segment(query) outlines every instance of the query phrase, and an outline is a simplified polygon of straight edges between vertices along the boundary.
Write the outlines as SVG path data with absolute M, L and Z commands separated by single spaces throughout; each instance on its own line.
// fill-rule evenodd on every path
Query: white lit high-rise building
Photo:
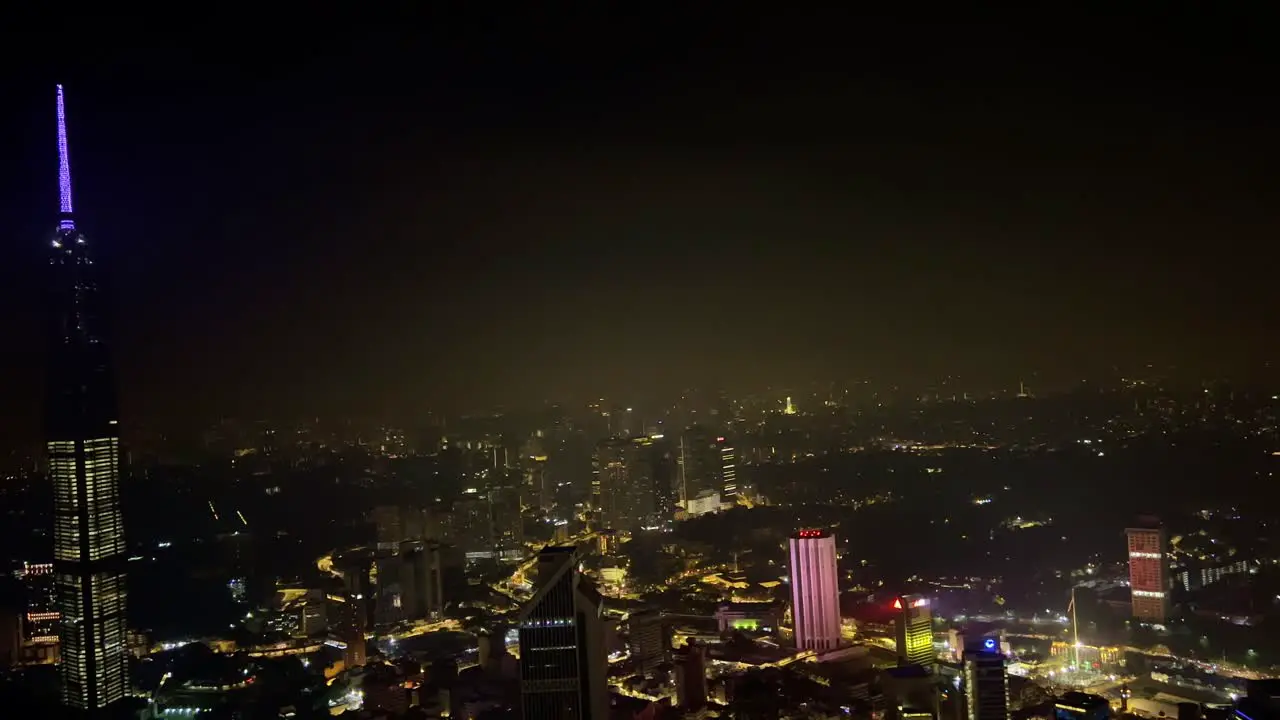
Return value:
M 724 437 L 718 437 L 716 443 L 719 456 L 719 472 L 721 484 L 721 490 L 722 502 L 735 503 L 741 491 L 737 476 L 737 455 L 735 450 Z
M 826 650 L 839 647 L 841 631 L 836 545 L 834 536 L 825 530 L 801 530 L 790 537 L 790 580 L 792 600 L 792 612 L 796 646 L 800 650 Z

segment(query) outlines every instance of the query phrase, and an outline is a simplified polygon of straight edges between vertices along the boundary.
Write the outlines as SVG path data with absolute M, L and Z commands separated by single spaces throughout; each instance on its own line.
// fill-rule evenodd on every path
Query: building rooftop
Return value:
M 1057 706 L 1066 709 L 1073 709 L 1079 712 L 1084 712 L 1098 707 L 1105 706 L 1109 707 L 1109 701 L 1105 698 L 1101 696 L 1093 694 L 1074 691 L 1070 691 L 1063 694 L 1057 702 Z
M 934 676 L 933 671 L 929 668 L 918 665 L 903 666 L 887 668 L 884 670 L 885 674 L 897 679 L 906 679 L 929 678 Z
M 576 547 L 572 545 L 548 545 L 543 547 L 539 554 L 543 555 L 570 554 L 576 552 Z

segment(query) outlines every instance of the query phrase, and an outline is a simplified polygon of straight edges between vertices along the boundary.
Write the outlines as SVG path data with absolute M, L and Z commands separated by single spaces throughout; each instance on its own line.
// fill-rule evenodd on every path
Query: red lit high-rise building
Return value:
M 1137 527 L 1126 528 L 1131 594 L 1132 617 L 1142 621 L 1162 624 L 1168 616 L 1168 560 L 1166 552 L 1166 532 L 1155 518 L 1143 517 Z
M 839 644 L 841 635 L 837 561 L 834 535 L 822 530 L 801 530 L 790 537 L 790 577 L 793 623 L 797 648 L 803 650 L 824 650 L 836 648 Z

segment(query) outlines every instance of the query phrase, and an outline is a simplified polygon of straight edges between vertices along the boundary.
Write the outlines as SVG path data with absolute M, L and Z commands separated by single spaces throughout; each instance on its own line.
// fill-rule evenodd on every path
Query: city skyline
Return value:
M 310 31 L 216 18 L 180 31 L 118 15 L 30 29 L 21 42 L 68 50 L 19 56 L 0 135 L 16 142 L 0 172 L 0 336 L 0 540 L 0 705 L 10 717 L 465 717 L 480 720 L 815 720 L 1006 720 L 1280 720 L 1280 542 L 1274 516 L 1280 444 L 1280 342 L 1273 331 L 1279 101 L 1264 89 L 1280 67 L 1265 24 L 1240 9 L 1026 13 L 963 20 L 901 20 L 831 8 L 476 8 L 426 4 L 373 17 L 317 15 Z
M 63 57 L 40 58 L 28 81 L 14 85 L 5 134 L 29 139 L 48 116 L 40 88 L 66 80 L 84 128 L 73 127 L 83 182 L 95 188 L 78 209 L 87 226 L 102 229 L 123 363 L 118 374 L 131 419 L 162 424 L 223 415 L 391 413 L 659 393 L 693 385 L 760 386 L 857 376 L 911 384 L 948 374 L 1012 383 L 1034 371 L 1054 381 L 1151 363 L 1214 373 L 1273 373 L 1274 335 L 1264 331 L 1274 188 L 1263 181 L 1276 149 L 1267 128 L 1274 101 L 1246 91 L 1268 68 L 1247 38 L 1221 39 L 1215 25 L 1172 13 L 1161 26 L 1125 34 L 1139 19 L 1120 17 L 1084 52 L 1070 23 L 1029 37 L 1012 18 L 952 32 L 851 15 L 779 19 L 767 29 L 751 14 L 726 19 L 692 10 L 677 29 L 656 16 L 624 20 L 603 12 L 547 26 L 541 40 L 516 18 L 426 17 L 420 37 L 357 21 L 347 44 L 294 56 L 273 37 L 245 36 L 243 69 L 208 70 L 192 57 L 209 49 L 196 37 L 188 49 L 158 33 L 96 53 L 92 64 Z M 17 341 L 3 371 L 6 433 L 31 428 L 39 399 L 26 388 L 41 366 L 31 272 L 46 217 L 47 150 L 30 141 L 3 170 L 5 253 L 0 300 L 9 308 L 0 331 Z M 847 58 L 822 49 L 840 27 L 862 28 Z

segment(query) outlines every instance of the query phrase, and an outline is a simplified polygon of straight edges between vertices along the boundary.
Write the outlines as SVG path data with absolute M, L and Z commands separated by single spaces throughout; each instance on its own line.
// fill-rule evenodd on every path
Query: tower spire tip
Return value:
M 62 84 L 57 84 L 57 101 L 56 106 L 58 151 L 59 159 L 60 227 L 64 229 L 73 229 L 74 225 L 69 157 L 65 115 L 64 94 Z

